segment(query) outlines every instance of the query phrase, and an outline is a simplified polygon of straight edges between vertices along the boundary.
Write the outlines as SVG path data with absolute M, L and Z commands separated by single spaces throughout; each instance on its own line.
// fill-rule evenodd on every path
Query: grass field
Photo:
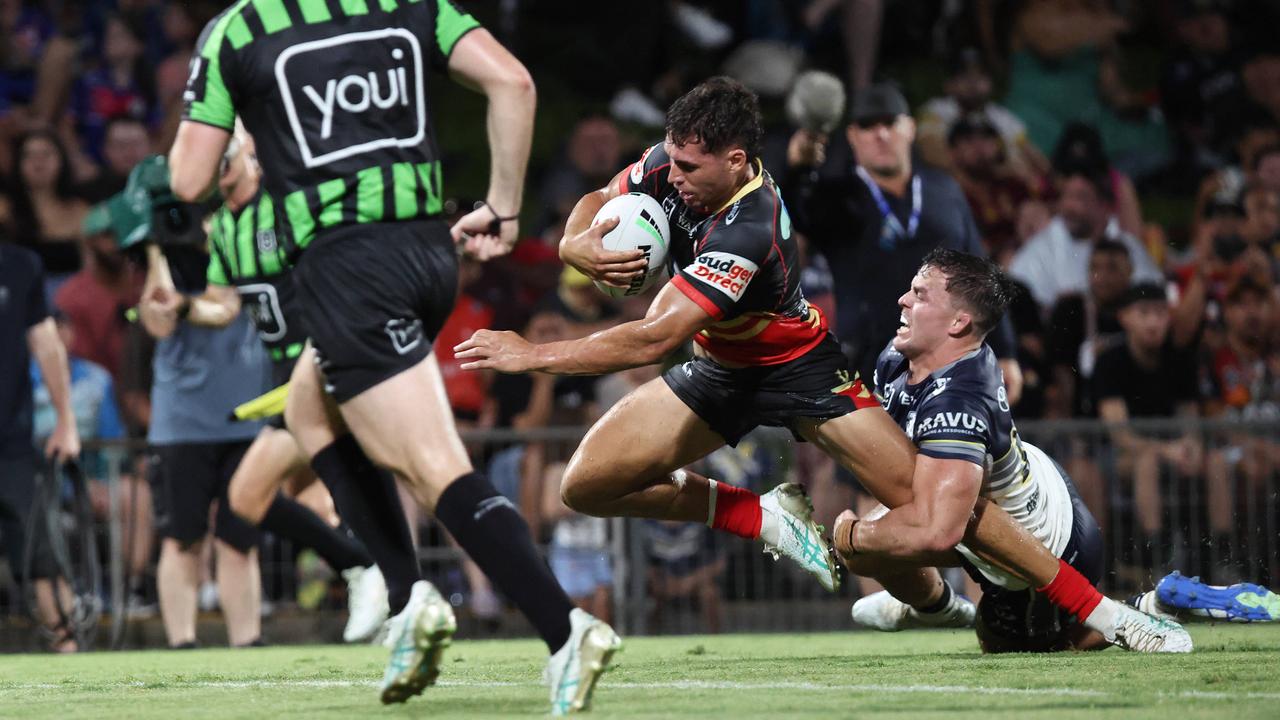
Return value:
M 596 694 L 594 717 L 855 717 L 1036 718 L 1275 718 L 1280 717 L 1280 626 L 1218 626 L 1194 627 L 1195 653 L 1181 656 L 1136 655 L 1114 650 L 1089 654 L 984 657 L 977 652 L 971 634 L 956 631 L 652 638 L 630 639 Z M 440 685 L 404 706 L 382 709 L 375 696 L 386 652 L 376 647 L 315 646 L 173 652 L 100 653 L 65 657 L 46 655 L 0 656 L 0 718 L 31 718 L 289 718 L 538 716 L 547 712 L 548 696 L 539 683 L 544 654 L 535 641 L 462 641 L 449 650 Z

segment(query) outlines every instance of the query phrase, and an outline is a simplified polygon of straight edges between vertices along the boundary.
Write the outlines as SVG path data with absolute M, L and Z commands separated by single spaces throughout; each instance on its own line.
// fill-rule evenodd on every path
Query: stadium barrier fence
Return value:
M 1280 421 L 1170 420 L 1134 421 L 1118 428 L 1089 420 L 1021 422 L 1020 435 L 1052 456 L 1071 476 L 1104 530 L 1107 556 L 1102 590 L 1118 598 L 1149 587 L 1173 569 L 1225 583 L 1246 579 L 1274 586 L 1280 583 Z M 528 432 L 464 430 L 463 437 L 478 466 L 526 513 L 569 591 L 599 609 L 604 602 L 618 630 L 628 635 L 720 632 L 837 630 L 850 628 L 849 605 L 863 592 L 876 588 L 849 577 L 835 596 L 822 591 L 816 582 L 786 561 L 774 562 L 754 543 L 716 533 L 699 524 L 679 524 L 633 519 L 592 519 L 570 515 L 557 518 L 559 474 L 584 433 L 585 428 L 547 428 Z M 158 618 L 140 623 L 129 620 L 126 569 L 128 504 L 121 490 L 145 445 L 126 442 L 88 442 L 82 468 L 105 491 L 106 505 L 94 520 L 103 571 L 99 648 L 162 644 Z M 266 535 L 261 550 L 265 606 L 275 611 L 263 626 L 273 642 L 334 641 L 340 633 L 344 605 L 339 581 L 319 560 L 285 540 Z M 758 429 L 733 448 L 721 448 L 697 468 L 715 479 L 763 492 L 783 480 L 795 480 L 808 486 L 821 521 L 828 523 L 841 508 L 871 502 L 837 478 L 830 463 L 810 445 L 793 443 L 785 430 Z M 428 518 L 418 527 L 419 555 L 426 575 L 457 605 L 463 632 L 478 635 L 526 634 L 530 628 L 508 608 L 490 618 L 471 589 L 458 551 Z M 0 570 L 0 652 L 34 648 L 30 618 L 10 572 Z M 85 514 L 70 492 L 44 494 L 59 502 L 66 534 L 81 538 Z M 967 586 L 961 570 L 948 573 L 956 588 Z

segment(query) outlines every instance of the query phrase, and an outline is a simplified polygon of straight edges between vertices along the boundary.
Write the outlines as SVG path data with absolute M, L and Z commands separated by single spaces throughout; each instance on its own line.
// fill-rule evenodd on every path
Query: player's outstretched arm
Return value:
M 506 373 L 543 372 L 558 375 L 598 375 L 656 363 L 716 320 L 669 282 L 659 293 L 644 318 L 615 326 L 580 339 L 539 344 L 530 343 L 514 332 L 505 331 L 479 330 L 469 339 L 455 347 L 455 357 L 465 361 L 461 367 L 466 370 L 491 369 Z
M 486 197 L 487 207 L 482 207 L 460 218 L 453 228 L 454 242 L 463 242 L 465 251 L 482 261 L 507 252 L 518 239 L 518 216 L 521 210 L 524 182 L 530 150 L 536 103 L 536 92 L 533 80 L 525 67 L 486 30 L 478 29 L 465 34 L 457 43 L 449 57 L 449 71 L 459 82 L 484 94 L 488 99 L 486 123 L 491 163 L 489 188 Z
M 892 509 L 877 519 L 859 521 L 843 514 L 837 522 L 833 535 L 837 551 L 847 555 L 873 554 L 906 560 L 911 560 L 952 550 L 961 542 L 975 506 L 983 475 L 983 468 L 966 460 L 935 458 L 918 454 L 913 482 L 914 499 L 910 502 Z
M 559 254 L 562 261 L 574 267 L 592 279 L 610 286 L 620 288 L 628 287 L 637 274 L 643 272 L 648 265 L 641 250 L 611 251 L 603 249 L 602 237 L 617 226 L 618 218 L 608 218 L 598 224 L 592 225 L 593 219 L 605 203 L 619 195 L 626 169 L 614 177 L 606 187 L 586 194 L 576 204 L 566 222 L 565 233 L 559 245 Z

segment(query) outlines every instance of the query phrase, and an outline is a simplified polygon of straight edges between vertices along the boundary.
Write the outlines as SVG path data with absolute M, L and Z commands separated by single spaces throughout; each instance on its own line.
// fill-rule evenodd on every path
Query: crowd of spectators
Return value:
M 459 303 L 436 346 L 459 423 L 465 430 L 588 425 L 627 390 L 654 375 L 645 369 L 599 379 L 491 376 L 462 372 L 448 349 L 480 326 L 520 330 L 533 340 L 577 337 L 644 312 L 645 298 L 613 302 L 559 262 L 556 247 L 572 205 L 660 139 L 663 107 L 706 74 L 730 70 L 760 94 L 770 127 L 764 162 L 780 182 L 789 175 L 783 100 L 797 73 L 808 66 L 832 71 L 854 96 L 878 80 L 903 79 L 916 125 L 907 175 L 926 172 L 957 198 L 979 245 L 1027 289 L 1010 316 L 1021 382 L 1013 412 L 1019 420 L 1074 418 L 1213 417 L 1280 420 L 1280 49 L 1269 30 L 1279 26 L 1272 4 L 1247 0 L 1166 0 L 1149 3 L 1049 0 L 889 3 L 879 0 L 671 2 L 565 8 L 549 0 L 468 4 L 530 67 L 541 88 L 571 87 L 577 119 L 556 138 L 557 153 L 534 164 L 526 194 L 525 239 L 500 262 L 463 266 Z M 73 359 L 73 381 L 97 407 L 84 438 L 144 437 L 149 421 L 150 342 L 126 317 L 138 302 L 144 274 L 115 247 L 109 221 L 97 205 L 121 189 L 132 166 L 171 143 L 195 36 L 225 3 L 157 0 L 0 0 L 0 240 L 33 248 L 46 266 L 46 298 L 59 315 Z M 1158 546 L 1165 528 L 1161 484 L 1176 476 L 1204 478 L 1213 541 L 1228 547 L 1234 511 L 1273 480 L 1280 463 L 1280 442 L 1244 432 L 1213 444 L 1197 433 L 1149 436 L 1134 429 L 1095 441 L 1063 441 L 1057 451 L 1105 524 L 1117 477 L 1133 501 L 1141 543 Z M 575 599 L 607 618 L 604 525 L 562 514 L 555 491 L 568 448 L 559 443 L 475 446 L 493 477 L 551 542 L 553 568 L 572 580 Z M 689 596 L 726 568 L 718 550 L 701 534 L 655 525 L 647 533 L 654 598 Z M 817 225 L 806 243 L 805 292 L 843 327 L 838 300 L 852 279 L 842 255 L 856 239 Z M 828 139 L 824 169 L 852 167 L 857 124 L 839 125 Z M 624 41 L 605 32 L 556 34 L 543 29 L 590 16 L 602 27 L 632 27 Z M 554 93 L 542 93 L 542 110 L 564 116 Z M 718 626 L 713 597 L 702 597 L 708 628 Z M 454 199 L 450 212 L 466 212 L 472 204 Z M 146 503 L 146 483 L 129 486 Z M 1112 452 L 1100 467 L 1099 444 Z

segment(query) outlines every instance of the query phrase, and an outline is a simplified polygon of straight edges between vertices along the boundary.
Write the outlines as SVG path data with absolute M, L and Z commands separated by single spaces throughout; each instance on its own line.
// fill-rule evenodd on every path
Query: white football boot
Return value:
M 896 599 L 887 591 L 880 591 L 859 599 L 853 604 L 851 613 L 855 624 L 886 632 L 894 632 L 907 629 L 928 628 L 969 628 L 975 626 L 976 606 L 968 600 L 953 592 L 949 603 L 944 609 L 935 613 L 924 613 Z
M 824 528 L 812 519 L 813 504 L 801 486 L 794 483 L 782 483 L 767 493 L 760 496 L 760 505 L 764 515 L 760 538 L 764 543 L 766 552 L 776 560 L 783 554 L 795 561 L 804 569 L 815 576 L 826 590 L 833 592 L 839 587 L 839 576 L 833 548 L 822 535 Z
M 1192 651 L 1193 645 L 1191 637 L 1181 625 L 1174 621 L 1143 612 L 1127 605 L 1104 598 L 1104 602 L 1114 603 L 1116 609 L 1111 633 L 1103 633 L 1107 641 L 1125 650 L 1147 653 L 1186 653 Z
M 608 667 L 609 660 L 622 646 L 621 639 L 610 626 L 581 609 L 575 608 L 570 612 L 571 634 L 565 645 L 550 657 L 544 677 L 550 686 L 551 715 L 560 716 L 589 709 L 592 693 L 599 678 Z
M 382 683 L 381 700 L 383 704 L 400 703 L 421 692 L 436 680 L 443 651 L 450 645 L 456 629 L 456 621 L 452 608 L 429 582 L 422 579 L 413 585 L 410 599 L 403 611 L 388 621 L 389 633 L 384 644 L 392 650 Z
M 368 567 L 356 567 L 343 571 L 342 575 L 347 582 L 349 619 L 344 629 L 343 642 L 352 643 L 367 641 L 378 631 L 389 615 L 388 592 L 382 573 L 375 564 Z

